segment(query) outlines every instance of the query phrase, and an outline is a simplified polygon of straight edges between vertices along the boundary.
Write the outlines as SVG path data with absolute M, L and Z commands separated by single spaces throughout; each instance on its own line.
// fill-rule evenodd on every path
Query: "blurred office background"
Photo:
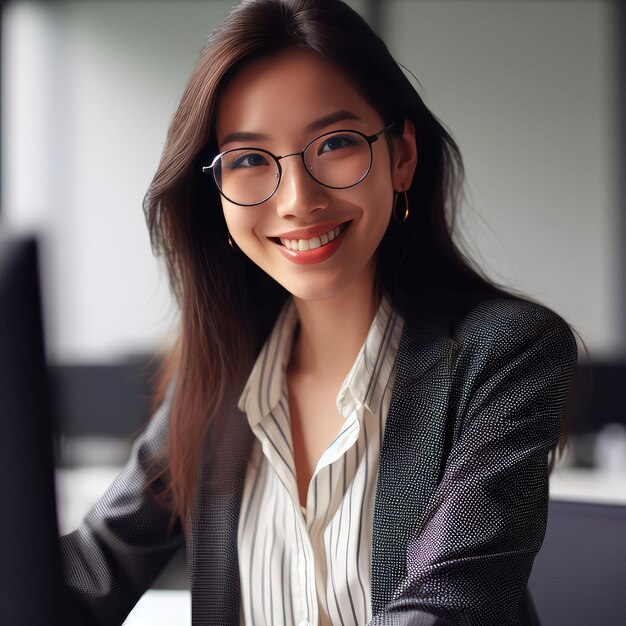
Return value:
M 14 1 L 3 4 L 1 40 L 1 227 L 7 231 L 36 233 L 41 239 L 47 347 L 59 406 L 61 526 L 70 530 L 127 456 L 129 443 L 148 416 L 152 356 L 166 350 L 176 332 L 176 313 L 162 264 L 152 256 L 141 203 L 158 162 L 168 125 L 206 36 L 232 6 L 231 1 Z M 567 460 L 552 478 L 555 497 L 626 502 L 626 400 L 622 391 L 626 362 L 626 184 L 623 176 L 626 152 L 624 112 L 626 107 L 625 12 L 622 2 L 607 0 L 366 0 L 349 2 L 383 35 L 396 59 L 414 73 L 425 101 L 450 129 L 461 148 L 467 166 L 467 197 L 457 229 L 465 247 L 493 279 L 524 292 L 555 309 L 583 336 L 594 364 L 594 395 L 589 397 L 589 379 L 582 375 L 580 400 L 572 419 L 572 445 Z

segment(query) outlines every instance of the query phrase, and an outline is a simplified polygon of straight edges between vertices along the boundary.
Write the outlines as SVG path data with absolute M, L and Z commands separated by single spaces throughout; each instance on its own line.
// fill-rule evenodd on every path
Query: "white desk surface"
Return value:
M 190 591 L 149 590 L 140 600 L 124 622 L 123 626 L 191 626 L 191 608 Z
M 550 477 L 550 498 L 557 500 L 583 501 L 626 505 L 626 475 L 618 473 L 602 473 L 594 470 L 573 468 L 560 468 L 556 467 Z

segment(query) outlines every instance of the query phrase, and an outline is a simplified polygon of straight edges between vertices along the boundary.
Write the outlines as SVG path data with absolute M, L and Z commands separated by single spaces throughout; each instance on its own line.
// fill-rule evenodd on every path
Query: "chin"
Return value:
M 296 298 L 306 301 L 322 301 L 330 299 L 337 296 L 343 292 L 347 285 L 341 284 L 335 281 L 314 281 L 303 279 L 296 281 L 286 281 L 280 284 Z
M 337 294 L 337 290 L 309 285 L 300 284 L 300 285 L 287 284 L 283 283 L 283 285 L 292 296 L 301 300 L 308 301 L 321 301 L 332 297 Z

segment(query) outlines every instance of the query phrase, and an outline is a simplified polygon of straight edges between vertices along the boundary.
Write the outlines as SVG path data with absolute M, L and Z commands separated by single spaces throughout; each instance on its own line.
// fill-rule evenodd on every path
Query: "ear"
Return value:
M 392 175 L 393 187 L 395 191 L 400 192 L 404 191 L 410 188 L 418 161 L 418 155 L 415 134 L 415 128 L 413 122 L 409 120 L 404 120 L 404 128 L 401 136 L 393 135 Z

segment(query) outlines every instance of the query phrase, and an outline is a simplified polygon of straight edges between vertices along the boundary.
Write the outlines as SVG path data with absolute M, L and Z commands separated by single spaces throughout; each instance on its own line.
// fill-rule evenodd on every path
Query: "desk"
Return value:
M 626 505 L 626 475 L 614 473 L 602 473 L 594 470 L 575 468 L 562 468 L 556 467 L 550 477 L 550 499 L 573 501 L 585 501 L 589 502 Z
M 123 626 L 173 626 L 189 626 L 191 622 L 191 606 L 190 591 L 149 590 L 140 600 L 124 622 Z

